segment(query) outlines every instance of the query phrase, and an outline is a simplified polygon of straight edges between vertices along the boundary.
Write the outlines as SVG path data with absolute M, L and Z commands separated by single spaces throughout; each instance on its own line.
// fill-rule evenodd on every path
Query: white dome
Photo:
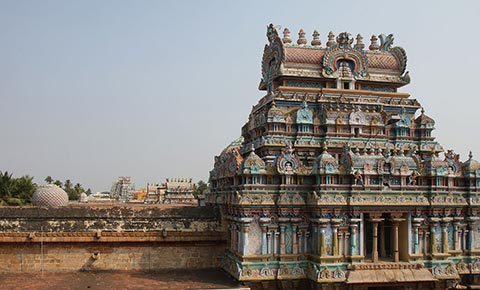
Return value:
M 32 197 L 32 204 L 35 206 L 42 206 L 53 207 L 64 206 L 68 205 L 68 194 L 61 188 L 56 185 L 52 184 L 47 184 L 49 185 L 40 186 L 34 193 Z

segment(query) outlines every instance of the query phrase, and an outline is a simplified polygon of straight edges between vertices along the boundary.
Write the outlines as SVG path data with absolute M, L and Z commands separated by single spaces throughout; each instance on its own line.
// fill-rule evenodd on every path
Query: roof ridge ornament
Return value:
M 356 48 L 362 50 L 365 48 L 365 45 L 362 40 L 363 40 L 363 35 L 362 37 L 360 33 L 358 35 L 357 33 L 356 40 L 356 45 L 355 43 L 354 48 Z
M 346 32 L 342 32 L 337 36 L 336 41 L 339 47 L 345 49 L 350 49 L 353 42 L 353 40 L 350 34 Z
M 299 34 L 298 32 L 299 37 L 297 41 L 297 44 L 300 45 L 306 45 L 307 43 L 307 39 L 305 38 L 305 34 L 306 34 L 303 29 L 300 29 Z
M 313 38 L 311 42 L 311 45 L 314 46 L 319 46 L 321 45 L 321 41 L 319 37 L 320 35 L 317 30 L 314 30 L 313 35 L 312 33 Z
M 267 25 L 267 31 L 266 35 L 270 43 L 271 43 L 276 39 L 274 38 L 278 37 L 278 32 L 275 26 L 271 23 L 268 27 Z
M 379 36 L 381 43 L 379 49 L 380 51 L 384 51 L 385 52 L 390 51 L 391 48 L 393 44 L 394 39 L 393 34 L 389 34 L 387 37 L 385 34 L 380 34 Z
M 372 35 L 370 40 L 371 42 L 370 47 L 369 45 L 369 50 L 374 51 L 378 50 L 380 47 L 378 43 L 378 37 L 376 35 Z
M 328 40 L 326 44 L 327 47 L 330 47 L 334 45 L 335 43 L 335 36 L 331 30 L 328 35 Z
M 290 44 L 292 41 L 290 31 L 288 28 L 285 28 L 283 31 L 283 40 L 282 38 L 283 43 L 288 44 Z

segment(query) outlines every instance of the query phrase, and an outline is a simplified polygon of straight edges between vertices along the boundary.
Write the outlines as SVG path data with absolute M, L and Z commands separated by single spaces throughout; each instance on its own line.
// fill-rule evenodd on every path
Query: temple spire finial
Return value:
M 369 50 L 374 51 L 378 50 L 380 47 L 378 43 L 378 37 L 376 35 L 372 35 L 371 40 L 370 38 L 371 42 L 371 43 L 369 47 Z
M 365 47 L 365 45 L 362 40 L 363 40 L 363 36 L 360 35 L 362 34 L 357 34 L 356 38 L 356 42 L 355 47 L 356 48 L 363 50 Z
M 335 44 L 336 43 L 335 40 L 335 36 L 331 30 L 328 35 L 328 40 L 326 44 L 327 47 L 329 47 Z
M 287 28 L 285 28 L 283 32 L 283 40 L 282 38 L 283 43 L 288 44 L 290 44 L 292 41 L 290 33 L 290 30 Z
M 305 37 L 305 33 L 303 29 L 300 29 L 299 34 L 298 32 L 299 37 L 297 41 L 298 46 L 299 45 L 303 45 L 307 44 L 307 39 Z
M 319 37 L 320 35 L 317 30 L 314 30 L 313 35 L 312 33 L 313 38 L 311 42 L 311 45 L 314 46 L 320 46 L 321 44 L 320 38 Z

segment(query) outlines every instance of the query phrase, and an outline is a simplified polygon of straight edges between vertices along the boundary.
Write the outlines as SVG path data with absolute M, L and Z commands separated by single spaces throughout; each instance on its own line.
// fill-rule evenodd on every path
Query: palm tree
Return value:
M 53 183 L 54 180 L 53 179 L 51 176 L 47 176 L 45 179 L 45 181 L 48 185 L 49 184 Z

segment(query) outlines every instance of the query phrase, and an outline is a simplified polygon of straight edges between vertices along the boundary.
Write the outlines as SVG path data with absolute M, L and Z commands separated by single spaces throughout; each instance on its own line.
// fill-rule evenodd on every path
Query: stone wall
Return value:
M 220 257 L 225 250 L 224 243 L 207 243 L 167 244 L 155 242 L 151 243 L 46 243 L 42 244 L 38 243 L 0 243 L 0 272 L 29 272 L 33 271 L 58 272 L 86 270 L 85 271 L 103 270 L 111 271 L 153 271 L 165 269 L 192 269 L 218 267 Z
M 94 207 L 78 205 L 60 208 L 26 207 L 0 207 L 0 268 L 0 272 L 65 271 L 91 270 L 108 271 L 153 271 L 167 269 L 192 269 L 218 267 L 226 246 L 226 233 L 222 231 L 217 212 L 211 208 L 203 207 L 192 207 L 126 206 L 102 206 Z
M 76 232 L 108 231 L 112 232 L 137 231 L 143 232 L 164 230 L 171 231 L 187 230 L 198 231 L 220 231 L 220 225 L 217 211 L 210 207 L 185 206 L 169 207 L 141 205 L 123 206 L 101 205 L 92 206 L 78 205 L 54 208 L 42 207 L 0 207 L 0 232 Z

